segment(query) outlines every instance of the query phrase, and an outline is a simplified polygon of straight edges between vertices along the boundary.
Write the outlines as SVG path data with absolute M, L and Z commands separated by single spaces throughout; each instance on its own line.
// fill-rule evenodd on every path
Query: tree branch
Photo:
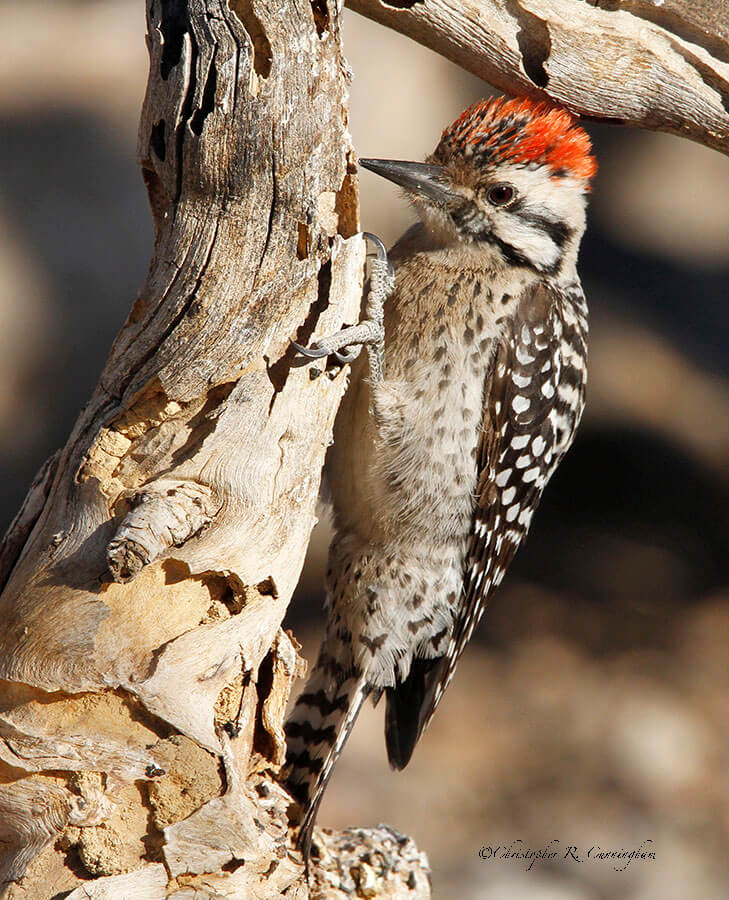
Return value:
M 454 0 L 346 0 L 350 8 L 407 35 L 505 91 L 519 95 L 546 96 L 578 114 L 599 120 L 675 133 L 729 154 L 729 23 L 724 6 L 709 0 L 591 0 L 477 0 L 467 3 Z

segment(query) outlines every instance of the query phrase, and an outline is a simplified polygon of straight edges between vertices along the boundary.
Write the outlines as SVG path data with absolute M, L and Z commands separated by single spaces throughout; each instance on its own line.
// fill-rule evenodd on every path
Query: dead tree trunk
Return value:
M 293 360 L 289 339 L 307 342 L 359 316 L 365 246 L 358 232 L 357 184 L 347 122 L 347 67 L 342 55 L 337 4 L 249 0 L 148 0 L 150 75 L 140 126 L 139 153 L 156 227 L 155 250 L 148 276 L 94 391 L 63 449 L 43 467 L 4 543 L 0 560 L 0 704 L 0 877 L 8 897 L 44 900 L 66 891 L 73 898 L 307 897 L 300 856 L 291 850 L 286 795 L 273 778 L 284 759 L 283 715 L 292 680 L 302 671 L 295 644 L 279 627 L 300 570 L 313 521 L 320 473 L 346 375 L 335 370 L 316 380 Z M 365 877 L 382 896 L 427 896 L 425 861 L 409 841 L 383 829 L 327 839 L 312 895 L 338 897 Z M 355 847 L 382 853 L 383 867 L 369 872 Z

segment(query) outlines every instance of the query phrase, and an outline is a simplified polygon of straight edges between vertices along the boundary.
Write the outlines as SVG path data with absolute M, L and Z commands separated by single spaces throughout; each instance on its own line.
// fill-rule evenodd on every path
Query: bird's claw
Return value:
M 338 362 L 343 365 L 348 364 L 352 362 L 356 359 L 359 354 L 359 351 L 352 351 L 348 353 L 340 351 L 333 351 L 331 355 L 333 355 Z
M 309 359 L 317 359 L 332 356 L 342 365 L 350 363 L 358 356 L 357 352 L 350 352 L 348 353 L 343 350 L 333 350 L 325 346 L 324 347 L 318 346 L 318 341 L 308 348 L 302 346 L 295 341 L 291 341 L 291 346 L 299 353 Z
M 317 359 L 325 357 L 329 355 L 331 351 L 329 349 L 316 346 L 316 342 L 312 347 L 307 348 L 292 340 L 291 345 L 298 353 L 310 359 Z
M 394 278 L 395 274 L 394 268 L 388 257 L 385 245 L 379 237 L 373 233 L 367 232 L 362 232 L 363 237 L 375 245 L 378 261 L 387 263 L 389 277 Z
M 358 356 L 362 346 L 366 344 L 370 358 L 371 374 L 375 380 L 380 380 L 384 377 L 383 320 L 383 308 L 385 299 L 390 295 L 394 285 L 395 273 L 394 268 L 388 258 L 385 246 L 381 239 L 372 233 L 364 232 L 363 237 L 375 245 L 376 258 L 371 265 L 370 285 L 367 304 L 367 317 L 357 325 L 346 328 L 337 333 L 316 341 L 309 347 L 305 347 L 292 340 L 291 345 L 300 354 L 306 358 L 313 360 L 331 356 L 341 365 L 353 362 Z

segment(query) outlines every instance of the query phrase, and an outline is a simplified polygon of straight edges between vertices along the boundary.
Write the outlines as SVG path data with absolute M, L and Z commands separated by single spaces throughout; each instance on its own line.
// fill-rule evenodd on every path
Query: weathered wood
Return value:
M 358 232 L 357 186 L 347 122 L 347 67 L 342 55 L 338 4 L 294 4 L 279 0 L 150 0 L 147 6 L 150 73 L 139 133 L 139 153 L 155 222 L 154 259 L 130 315 L 115 342 L 96 388 L 61 452 L 41 472 L 0 551 L 3 592 L 0 598 L 0 872 L 8 897 L 41 898 L 69 889 L 74 897 L 153 896 L 307 897 L 301 857 L 291 847 L 286 794 L 273 777 L 284 760 L 283 717 L 291 685 L 302 668 L 295 646 L 279 627 L 301 568 L 311 528 L 323 460 L 346 375 L 335 369 L 314 380 L 289 347 L 292 337 L 304 343 L 358 320 L 366 245 Z
M 512 95 L 545 96 L 586 117 L 683 135 L 729 154 L 729 17 L 726 3 L 710 0 L 488 0 L 346 0 L 349 7 L 416 40 Z
M 315 900 L 337 900 L 342 894 L 391 900 L 406 900 L 413 897 L 428 897 L 430 893 L 430 875 L 426 857 L 417 848 L 412 840 L 381 824 L 376 828 L 351 828 L 341 832 L 324 831 L 318 835 L 319 864 L 315 872 Z
M 167 895 L 167 886 L 168 878 L 164 866 L 160 864 L 151 864 L 141 869 L 127 874 L 104 877 L 83 885 L 70 893 L 65 900 L 118 900 L 122 898 L 126 900 L 163 900 Z

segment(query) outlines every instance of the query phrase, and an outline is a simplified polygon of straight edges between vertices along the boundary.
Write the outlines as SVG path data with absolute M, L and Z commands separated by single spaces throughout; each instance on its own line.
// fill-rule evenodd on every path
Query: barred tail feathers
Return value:
M 351 732 L 361 707 L 371 690 L 361 672 L 341 669 L 322 649 L 318 662 L 311 674 L 303 693 L 299 697 L 286 723 L 288 783 L 289 789 L 304 811 L 304 817 L 299 832 L 298 843 L 308 861 L 310 851 L 312 834 L 319 806 L 335 765 Z

